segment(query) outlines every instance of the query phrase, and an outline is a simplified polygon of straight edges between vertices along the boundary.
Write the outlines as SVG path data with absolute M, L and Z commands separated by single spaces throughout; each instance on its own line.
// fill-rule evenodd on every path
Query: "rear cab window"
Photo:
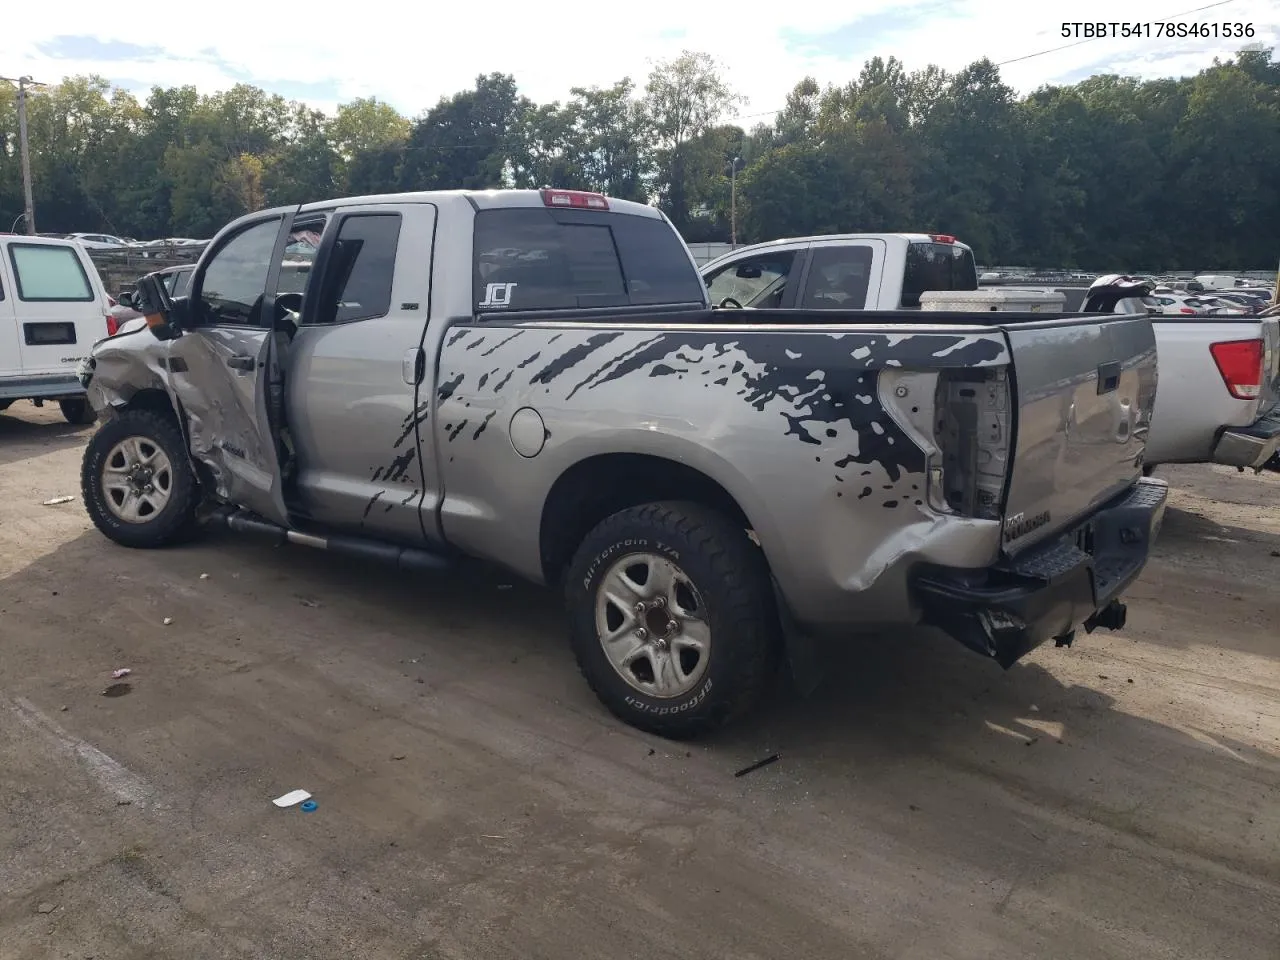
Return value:
M 901 301 L 902 308 L 920 308 L 920 296 L 926 292 L 971 291 L 978 289 L 976 264 L 971 250 L 958 244 L 918 241 L 908 245 Z
M 475 216 L 473 293 L 476 312 L 541 311 L 627 306 L 703 304 L 706 297 L 704 287 L 680 237 L 665 220 L 626 213 L 530 207 L 511 207 L 480 210 Z
M 810 267 L 801 306 L 806 309 L 830 309 L 859 310 L 865 308 L 874 253 L 869 244 L 841 244 L 816 247 L 811 254 Z
M 92 302 L 97 298 L 77 251 L 71 247 L 16 243 L 10 243 L 9 256 L 14 272 L 14 279 L 18 299 L 31 302 Z

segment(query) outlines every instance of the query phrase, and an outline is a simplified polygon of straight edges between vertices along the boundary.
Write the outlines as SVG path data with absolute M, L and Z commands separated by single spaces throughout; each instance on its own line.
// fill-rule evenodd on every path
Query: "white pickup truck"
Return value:
M 1280 319 L 1254 316 L 1151 316 L 1159 358 L 1159 386 L 1144 457 L 1147 474 L 1160 464 L 1210 462 L 1257 470 L 1272 463 L 1280 446 Z M 786 239 L 739 248 L 700 267 L 712 303 L 721 308 L 884 310 L 919 309 L 924 294 L 945 294 L 951 311 L 968 301 L 979 312 L 993 311 L 1000 292 L 979 291 L 975 260 L 969 247 L 946 234 L 868 233 Z M 1085 299 L 1084 313 L 1144 312 L 1137 299 L 1150 293 L 1151 283 L 1111 274 L 1097 279 Z

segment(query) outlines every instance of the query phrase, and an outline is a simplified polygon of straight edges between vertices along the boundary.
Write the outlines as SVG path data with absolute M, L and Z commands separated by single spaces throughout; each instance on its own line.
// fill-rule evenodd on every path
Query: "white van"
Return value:
M 11 235 L 0 237 L 0 411 L 16 400 L 30 399 L 40 406 L 47 400 L 57 400 L 65 419 L 74 424 L 91 424 L 95 417 L 76 374 L 79 361 L 88 355 L 93 344 L 111 333 L 109 300 L 93 262 L 80 244 L 70 240 Z

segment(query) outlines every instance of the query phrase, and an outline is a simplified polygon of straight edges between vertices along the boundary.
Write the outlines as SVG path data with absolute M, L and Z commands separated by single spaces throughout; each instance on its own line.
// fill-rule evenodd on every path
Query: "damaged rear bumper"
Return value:
M 1280 448 L 1280 412 L 1273 412 L 1248 427 L 1226 429 L 1220 436 L 1215 446 L 1212 457 L 1213 462 L 1238 467 L 1259 470 L 1271 460 Z
M 939 628 L 965 645 L 1007 667 L 1050 638 L 1069 645 L 1077 627 L 1116 629 L 1124 627 L 1125 607 L 1116 598 L 1141 573 L 1164 517 L 1168 492 L 1167 483 L 1146 478 L 1120 498 L 1097 511 L 1070 530 L 986 571 L 928 568 L 917 572 L 913 585 L 924 612 L 924 622 Z

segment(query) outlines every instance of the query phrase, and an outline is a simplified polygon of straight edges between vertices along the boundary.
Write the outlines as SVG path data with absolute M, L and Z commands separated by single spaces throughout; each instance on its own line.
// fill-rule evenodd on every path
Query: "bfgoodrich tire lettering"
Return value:
M 693 503 L 663 502 L 630 508 L 605 519 L 583 540 L 566 576 L 566 594 L 574 652 L 583 675 L 602 702 L 624 722 L 643 730 L 674 739 L 694 737 L 741 716 L 757 703 L 772 674 L 780 634 L 767 567 L 762 554 L 741 527 L 715 511 Z M 657 573 L 651 589 L 636 591 L 637 610 L 654 607 L 614 626 L 601 618 L 602 596 L 617 597 L 617 570 L 632 563 L 674 576 L 680 590 L 671 592 Z M 618 657 L 604 636 L 625 640 L 626 651 Z M 659 594 L 672 598 L 665 604 L 655 603 Z M 635 667 L 638 676 L 628 675 L 627 662 Z M 662 645 L 654 657 L 653 644 Z
M 122 545 L 137 548 L 156 548 L 188 540 L 196 531 L 196 511 L 200 497 L 197 481 L 190 468 L 183 437 L 173 418 L 148 410 L 132 410 L 106 421 L 89 441 L 82 463 L 82 494 L 87 511 L 94 524 L 105 536 Z M 104 484 L 104 473 L 108 459 L 125 441 L 135 440 L 162 452 L 170 470 L 166 498 L 163 507 L 132 522 L 126 522 L 108 502 L 108 493 Z

